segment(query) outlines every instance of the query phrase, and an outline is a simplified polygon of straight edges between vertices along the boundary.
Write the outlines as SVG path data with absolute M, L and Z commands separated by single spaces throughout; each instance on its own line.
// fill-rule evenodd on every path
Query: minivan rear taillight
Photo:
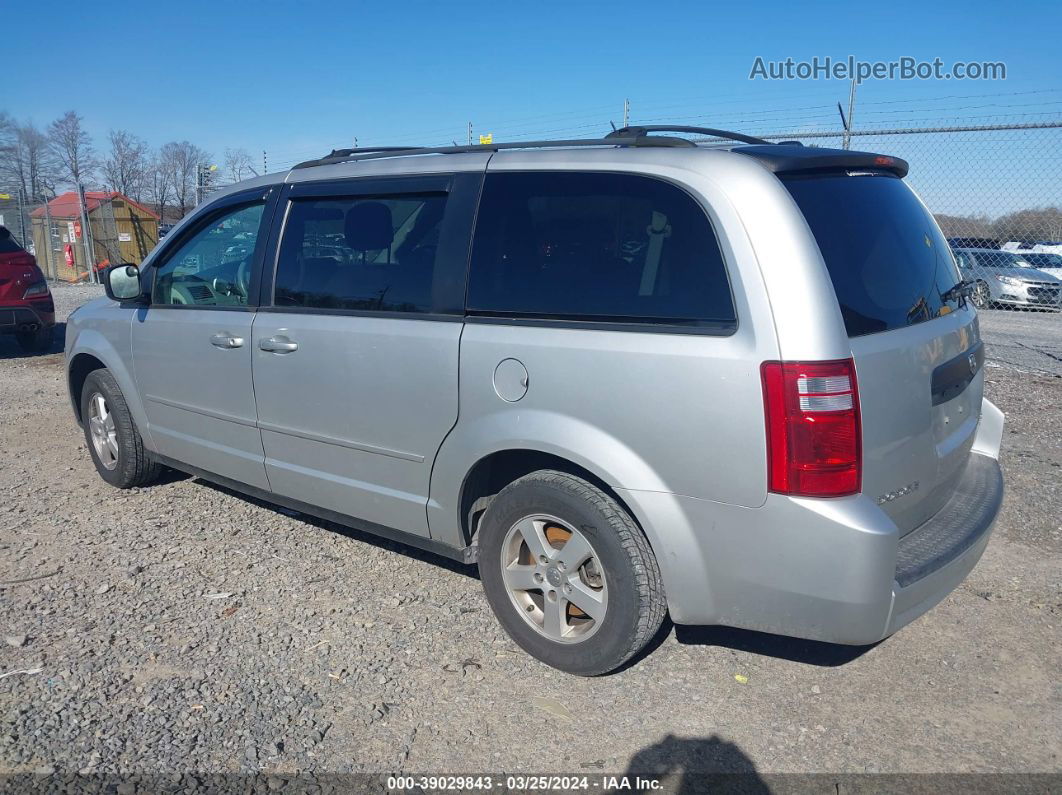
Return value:
M 766 419 L 768 466 L 768 487 L 770 491 L 794 496 L 835 497 L 859 493 L 861 484 L 861 431 L 858 394 L 853 360 L 820 362 L 764 362 L 761 367 Z

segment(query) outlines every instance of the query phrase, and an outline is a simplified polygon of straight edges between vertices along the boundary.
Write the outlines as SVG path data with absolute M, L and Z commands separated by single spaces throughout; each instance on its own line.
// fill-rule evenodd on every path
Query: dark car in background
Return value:
M 55 309 L 49 286 L 33 255 L 29 254 L 13 237 L 7 228 L 0 226 L 0 334 L 13 334 L 21 347 L 28 352 L 46 351 L 52 344 L 55 321 Z

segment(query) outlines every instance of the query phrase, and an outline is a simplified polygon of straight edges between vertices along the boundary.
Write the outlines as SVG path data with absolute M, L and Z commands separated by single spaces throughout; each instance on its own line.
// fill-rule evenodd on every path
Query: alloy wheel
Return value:
M 526 622 L 539 633 L 556 642 L 573 643 L 584 641 L 595 633 L 604 619 L 608 604 L 608 592 L 605 574 L 597 554 L 586 537 L 568 523 L 550 515 L 530 515 L 519 520 L 509 529 L 502 545 L 501 558 L 502 578 L 511 601 Z
M 100 392 L 94 392 L 89 399 L 89 416 L 88 420 L 91 440 L 98 459 L 107 470 L 113 470 L 117 467 L 119 453 L 116 426 L 105 397 Z
M 989 303 L 990 295 L 988 286 L 983 282 L 978 281 L 974 288 L 972 298 L 974 305 L 979 308 L 983 308 Z

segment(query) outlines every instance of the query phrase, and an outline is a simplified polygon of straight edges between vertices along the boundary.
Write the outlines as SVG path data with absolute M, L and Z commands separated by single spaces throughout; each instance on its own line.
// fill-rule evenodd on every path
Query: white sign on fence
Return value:
M 131 242 L 132 238 L 131 233 L 127 232 L 118 232 L 118 238 L 119 242 Z

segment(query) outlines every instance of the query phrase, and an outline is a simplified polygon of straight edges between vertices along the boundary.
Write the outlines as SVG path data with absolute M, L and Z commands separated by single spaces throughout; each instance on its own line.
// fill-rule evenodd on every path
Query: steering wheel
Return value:
M 249 296 L 250 259 L 245 257 L 241 262 L 236 273 L 235 287 L 237 292 L 246 300 Z

